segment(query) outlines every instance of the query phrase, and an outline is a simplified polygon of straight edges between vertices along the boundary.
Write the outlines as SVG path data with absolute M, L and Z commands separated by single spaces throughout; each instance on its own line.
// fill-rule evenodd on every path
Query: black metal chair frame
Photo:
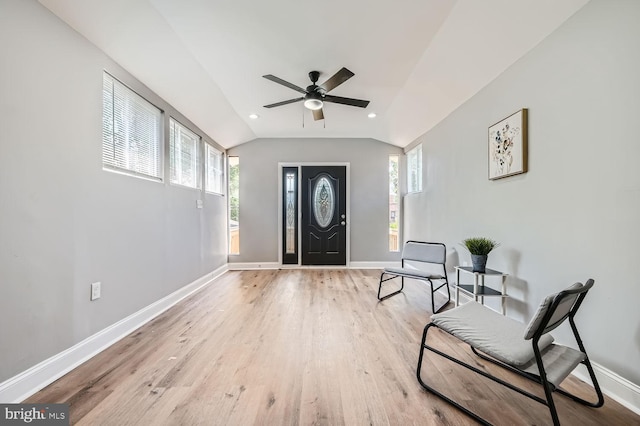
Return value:
M 444 307 L 449 304 L 451 300 L 451 296 L 446 269 L 445 262 L 437 262 L 413 258 L 407 260 L 404 256 L 404 248 L 401 263 L 401 268 L 404 269 L 406 260 L 414 262 L 419 262 L 429 264 L 438 264 L 442 265 L 443 271 L 443 278 L 416 275 L 409 272 L 406 273 L 392 272 L 385 270 L 381 273 L 378 292 L 378 300 L 382 301 L 397 294 L 401 293 L 404 287 L 404 278 L 408 278 L 426 282 L 429 286 L 431 290 L 431 302 L 432 312 L 435 313 L 439 311 Z M 392 280 L 398 277 L 401 277 L 401 285 L 400 289 L 381 297 L 382 283 Z M 437 291 L 446 285 L 448 300 L 436 310 L 435 307 L 434 296 Z M 404 244 L 416 244 L 435 245 L 442 246 L 444 253 L 444 259 L 446 259 L 446 246 L 441 243 L 435 243 L 410 240 Z M 434 287 L 433 281 L 442 281 L 441 285 Z M 389 277 L 385 279 L 385 275 Z
M 604 398 L 593 369 L 575 324 L 574 317 L 586 294 L 593 284 L 593 280 L 589 279 L 583 288 L 572 290 L 566 290 L 558 293 L 533 336 L 531 340 L 539 375 L 535 375 L 518 369 L 482 353 L 470 345 L 472 352 L 481 358 L 531 380 L 542 385 L 545 393 L 545 399 L 540 397 L 462 361 L 433 347 L 426 344 L 427 334 L 431 327 L 435 327 L 447 332 L 431 322 L 424 327 L 417 369 L 417 378 L 421 386 L 428 391 L 436 395 L 465 413 L 483 425 L 492 425 L 488 421 L 427 384 L 422 380 L 421 373 L 425 348 L 434 353 L 542 404 L 548 406 L 554 426 L 559 426 L 560 422 L 553 399 L 552 394 L 555 391 L 581 404 L 595 408 L 601 407 L 604 403 Z M 587 401 L 564 390 L 555 386 L 547 380 L 545 369 L 538 343 L 541 337 L 551 329 L 556 327 L 568 318 L 569 322 L 579 349 L 585 355 L 585 359 L 580 363 L 586 366 L 596 394 L 598 399 L 596 403 Z M 557 308 L 565 298 L 580 293 L 567 315 L 563 316 L 552 324 L 548 324 Z

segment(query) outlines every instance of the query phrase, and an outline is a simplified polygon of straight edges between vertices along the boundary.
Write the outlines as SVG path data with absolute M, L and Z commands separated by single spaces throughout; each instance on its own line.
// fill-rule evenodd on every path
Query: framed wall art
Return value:
M 489 127 L 488 136 L 488 157 L 489 163 L 488 172 L 490 181 L 527 172 L 527 165 L 528 159 L 527 152 L 528 148 L 527 109 L 522 109 L 518 111 Z

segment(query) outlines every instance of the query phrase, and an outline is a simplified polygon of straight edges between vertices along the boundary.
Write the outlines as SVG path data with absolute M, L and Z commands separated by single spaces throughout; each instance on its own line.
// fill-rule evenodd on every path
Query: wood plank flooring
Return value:
M 283 270 L 230 272 L 25 401 L 69 404 L 72 425 L 469 425 L 475 422 L 438 398 L 422 390 L 415 377 L 421 333 L 430 315 L 429 291 L 418 282 L 408 282 L 403 293 L 379 303 L 376 296 L 379 271 L 357 270 Z M 550 425 L 549 409 L 470 373 L 440 358 L 428 355 L 424 378 L 499 425 Z M 591 410 L 556 394 L 555 398 L 562 425 L 640 425 L 640 417 L 608 398 L 603 408 Z M 462 344 L 435 330 L 429 342 L 478 365 L 484 365 Z M 537 386 L 494 366 L 482 367 L 531 389 L 542 396 Z M 590 387 L 571 376 L 562 385 L 591 399 Z

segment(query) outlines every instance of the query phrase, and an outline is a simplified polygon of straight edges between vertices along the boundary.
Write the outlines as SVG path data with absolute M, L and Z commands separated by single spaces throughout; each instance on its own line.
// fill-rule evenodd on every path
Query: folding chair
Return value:
M 552 393 L 555 391 L 579 403 L 592 407 L 602 407 L 604 399 L 582 341 L 575 324 L 574 317 L 588 291 L 595 284 L 591 278 L 584 285 L 577 283 L 565 290 L 545 298 L 527 326 L 500 314 L 474 301 L 442 313 L 433 315 L 429 324 L 424 328 L 417 370 L 417 379 L 425 389 L 445 400 L 484 425 L 491 425 L 488 421 L 427 384 L 423 381 L 421 373 L 425 349 L 430 351 L 549 407 L 554 426 L 560 424 Z M 473 353 L 484 359 L 541 384 L 545 394 L 544 399 L 426 344 L 428 331 L 431 327 L 435 327 L 463 341 L 471 346 Z M 594 403 L 580 398 L 560 388 L 560 384 L 574 369 L 579 364 L 585 365 L 589 373 L 598 400 Z M 553 343 L 553 337 L 548 333 L 562 323 L 568 319 L 579 350 Z
M 378 294 L 378 300 L 382 301 L 401 292 L 404 287 L 404 278 L 409 278 L 424 282 L 428 284 L 431 290 L 431 300 L 432 312 L 436 313 L 450 302 L 451 296 L 447 276 L 445 264 L 446 258 L 446 246 L 441 243 L 434 243 L 415 241 L 408 241 L 403 247 L 401 268 L 385 268 L 381 275 L 380 280 Z M 401 277 L 401 285 L 400 289 L 391 293 L 381 297 L 382 283 Z M 436 310 L 434 302 L 434 296 L 436 291 L 445 286 L 447 290 L 448 300 Z M 437 274 L 415 268 L 404 267 L 406 261 L 418 262 L 425 265 L 435 266 L 439 272 Z M 436 280 L 437 287 L 433 287 Z

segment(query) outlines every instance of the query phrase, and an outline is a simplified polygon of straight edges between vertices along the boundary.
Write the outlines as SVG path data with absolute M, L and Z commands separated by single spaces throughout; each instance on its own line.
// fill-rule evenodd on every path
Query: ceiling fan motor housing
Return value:
M 309 73 L 309 77 L 311 81 L 315 84 L 318 80 L 319 78 L 320 72 L 316 71 L 312 71 L 310 72 Z

